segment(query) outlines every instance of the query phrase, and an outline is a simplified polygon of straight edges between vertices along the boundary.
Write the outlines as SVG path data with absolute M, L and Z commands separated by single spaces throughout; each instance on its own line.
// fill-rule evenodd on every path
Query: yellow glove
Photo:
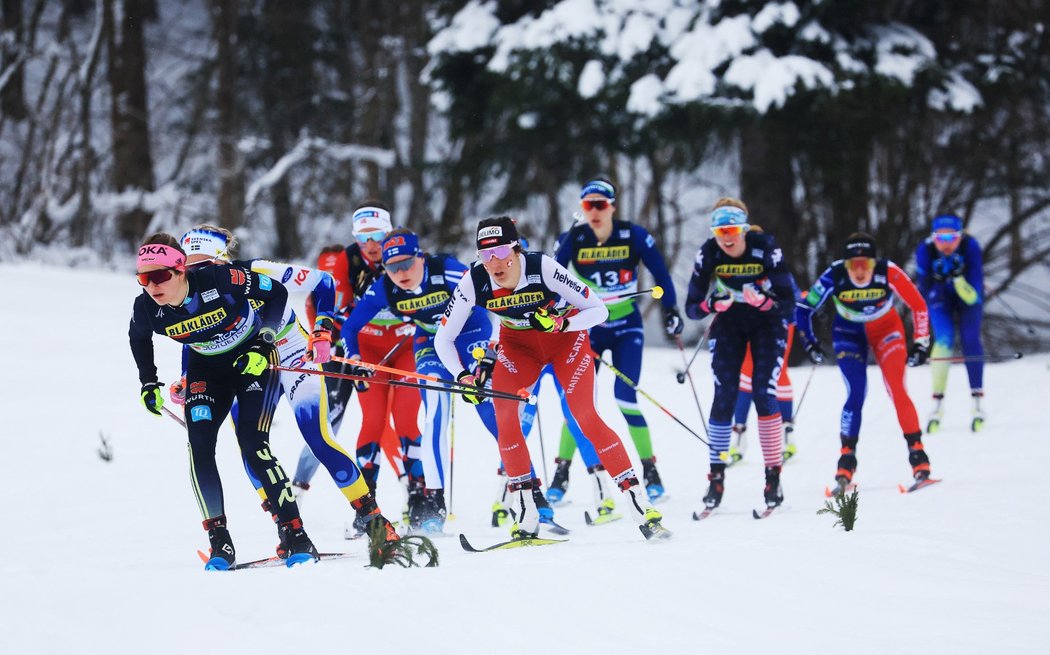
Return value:
M 968 305 L 974 305 L 978 300 L 978 293 L 970 283 L 962 275 L 958 275 L 952 278 L 953 287 L 956 293 L 961 300 Z

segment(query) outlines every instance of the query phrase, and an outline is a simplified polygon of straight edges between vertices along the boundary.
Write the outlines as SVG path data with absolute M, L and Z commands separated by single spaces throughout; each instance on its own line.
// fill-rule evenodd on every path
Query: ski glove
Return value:
M 186 377 L 182 376 L 179 380 L 171 384 L 169 388 L 169 395 L 170 399 L 173 403 L 181 406 L 185 404 L 186 394 Z
M 163 385 L 159 382 L 144 383 L 141 388 L 141 401 L 146 409 L 153 414 L 160 416 L 164 403 L 162 394 L 160 390 Z
M 719 313 L 726 311 L 733 305 L 733 298 L 728 292 L 715 291 L 710 296 L 700 303 L 700 309 L 704 314 Z
M 457 382 L 465 386 L 475 386 L 480 387 L 482 383 L 479 381 L 478 377 L 466 370 L 457 375 Z M 465 401 L 473 405 L 477 405 L 481 403 L 482 399 L 479 395 L 466 392 L 461 394 Z
M 753 285 L 748 284 L 744 288 L 743 293 L 745 301 L 751 306 L 763 312 L 773 309 L 776 305 L 775 300 Z
M 474 372 L 477 386 L 483 386 L 491 379 L 498 356 L 497 346 L 491 343 L 484 352 L 483 356 L 478 360 L 478 364 Z
M 807 341 L 804 341 L 804 348 L 811 362 L 816 365 L 822 364 L 825 360 L 826 355 L 824 353 L 820 343 L 816 341 L 811 342 Z
M 671 307 L 664 310 L 665 327 L 665 331 L 668 337 L 673 337 L 681 334 L 684 327 L 683 321 L 676 307 Z
M 275 350 L 272 342 L 273 334 L 268 332 L 268 337 L 261 336 L 243 353 L 236 358 L 233 364 L 234 368 L 242 375 L 260 376 L 267 370 L 269 357 Z
M 311 359 L 314 363 L 321 364 L 327 363 L 331 360 L 332 350 L 332 332 L 333 322 L 331 318 L 327 317 L 318 317 L 315 322 L 314 328 L 309 340 L 308 347 Z
M 374 370 L 363 365 L 357 364 L 352 364 L 349 368 L 348 374 L 364 378 L 369 378 L 374 377 Z M 353 383 L 358 392 L 361 393 L 367 392 L 370 388 L 370 383 L 365 380 L 354 380 Z
M 957 295 L 962 301 L 968 305 L 975 305 L 979 298 L 979 294 L 969 282 L 961 275 L 956 275 L 952 280 L 953 287 Z
M 961 275 L 964 271 L 965 267 L 963 258 L 958 252 L 951 255 L 939 257 L 933 261 L 932 268 L 935 279 L 944 281 L 954 276 Z
M 907 365 L 911 367 L 921 366 L 927 362 L 929 357 L 930 343 L 929 337 L 920 337 L 914 341 L 908 352 Z
M 529 317 L 530 325 L 536 330 L 549 333 L 556 332 L 564 332 L 568 326 L 568 319 L 558 314 L 552 314 L 545 308 L 539 308 L 532 313 Z

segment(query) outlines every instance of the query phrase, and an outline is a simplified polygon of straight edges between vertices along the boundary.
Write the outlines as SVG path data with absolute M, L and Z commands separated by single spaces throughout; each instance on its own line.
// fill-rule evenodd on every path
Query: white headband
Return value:
M 356 235 L 364 231 L 369 231 L 376 230 L 384 232 L 388 232 L 393 231 L 390 212 L 381 208 L 368 206 L 355 210 L 353 217 L 352 232 Z

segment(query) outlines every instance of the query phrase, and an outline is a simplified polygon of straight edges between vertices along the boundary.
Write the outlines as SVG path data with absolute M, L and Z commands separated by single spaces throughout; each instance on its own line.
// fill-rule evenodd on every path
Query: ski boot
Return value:
M 720 505 L 724 492 L 724 476 L 725 464 L 712 464 L 710 472 L 707 477 L 710 483 L 707 493 L 702 499 L 706 509 L 712 510 L 716 508 Z
M 982 429 L 984 422 L 984 415 L 981 406 L 981 400 L 983 397 L 983 390 L 977 389 L 971 392 L 973 404 L 971 427 L 971 431 L 975 433 Z
M 425 491 L 423 515 L 420 526 L 420 531 L 425 534 L 444 534 L 443 529 L 447 514 L 444 498 L 443 489 L 434 489 Z
M 926 433 L 932 434 L 940 429 L 941 422 L 943 417 L 943 401 L 944 395 L 941 393 L 934 393 L 933 398 L 935 405 L 927 424 Z
M 388 548 L 398 548 L 400 541 L 400 537 L 392 524 L 382 515 L 372 492 L 368 493 L 350 503 L 357 513 L 354 526 L 360 526 L 360 533 L 369 535 L 369 546 L 370 560 L 373 555 L 381 557 Z
M 511 540 L 533 539 L 538 536 L 540 518 L 535 502 L 533 480 L 528 479 L 521 482 L 511 482 L 508 487 L 512 510 L 516 519 L 511 528 Z
M 277 526 L 278 540 L 278 544 L 276 547 L 276 555 L 281 559 L 286 559 L 288 556 L 288 545 L 285 540 L 285 536 L 280 527 L 280 520 L 278 516 L 274 511 L 268 499 L 265 499 L 261 505 L 262 509 L 269 514 L 273 522 Z
M 569 459 L 556 458 L 555 463 L 556 467 L 553 478 L 551 480 L 546 496 L 547 501 L 552 505 L 557 505 L 563 501 L 567 488 L 569 480 L 569 471 L 573 460 Z
M 615 512 L 616 504 L 610 494 L 611 486 L 607 478 L 607 474 L 603 465 L 599 464 L 587 469 L 592 482 L 592 489 L 597 510 L 596 518 L 592 518 L 589 512 L 584 513 L 586 525 L 600 525 L 621 519 L 623 515 Z
M 317 550 L 305 531 L 301 519 L 297 518 L 279 525 L 281 536 L 281 543 L 287 546 L 286 566 L 291 567 L 295 565 L 311 561 L 316 562 L 319 558 Z
M 794 426 L 792 421 L 783 421 L 784 439 L 784 445 L 783 456 L 785 463 L 797 454 L 797 448 L 795 444 L 790 441 L 794 430 Z
M 297 503 L 301 504 L 303 500 L 303 495 L 309 490 L 311 485 L 307 482 L 299 480 L 293 480 L 292 485 L 292 491 Z
M 662 525 L 662 514 L 651 505 L 645 487 L 638 482 L 637 478 L 631 477 L 621 482 L 621 490 L 626 498 L 629 506 L 640 521 L 639 530 L 647 540 L 666 540 L 672 537 L 673 533 Z
M 767 508 L 771 509 L 780 506 L 784 499 L 780 479 L 781 466 L 775 467 L 765 467 L 765 474 L 766 481 L 764 489 L 764 497 Z
M 539 514 L 541 523 L 548 523 L 554 520 L 554 511 L 541 490 L 539 481 L 534 479 L 534 485 L 532 491 L 536 507 Z
M 230 534 L 226 526 L 226 518 L 224 514 L 204 521 L 203 526 L 208 533 L 211 557 L 205 565 L 205 570 L 227 570 L 235 564 L 235 551 Z
M 909 462 L 912 467 L 913 477 L 917 482 L 921 482 L 930 477 L 930 461 L 921 441 L 921 433 L 913 433 L 904 435 L 908 445 L 908 456 Z
M 407 528 L 412 531 L 420 529 L 426 510 L 425 488 L 423 480 L 418 478 L 414 478 L 410 476 L 408 486 Z
M 655 457 L 641 460 L 643 471 L 643 477 L 644 483 L 650 502 L 655 503 L 665 499 L 665 490 L 658 471 L 655 464 Z
M 747 425 L 742 423 L 732 425 L 735 445 L 731 445 L 728 451 L 726 462 L 727 466 L 731 466 L 736 463 L 740 462 L 743 458 L 746 450 L 746 439 Z

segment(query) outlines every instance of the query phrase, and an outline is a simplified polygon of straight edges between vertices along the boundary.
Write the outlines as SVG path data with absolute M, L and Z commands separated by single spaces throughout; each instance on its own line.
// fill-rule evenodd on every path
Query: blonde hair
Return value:
M 718 199 L 712 208 L 712 211 L 717 210 L 719 208 L 728 206 L 735 207 L 743 211 L 744 213 L 750 215 L 746 205 L 743 201 L 733 197 L 723 197 Z

